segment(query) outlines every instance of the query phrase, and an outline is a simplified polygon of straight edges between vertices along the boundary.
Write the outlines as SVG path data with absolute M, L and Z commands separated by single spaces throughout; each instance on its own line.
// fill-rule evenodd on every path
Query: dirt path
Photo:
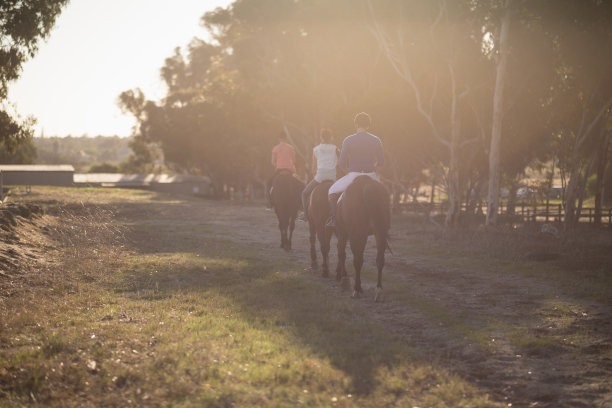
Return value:
M 385 302 L 373 303 L 375 249 L 371 240 L 367 249 L 364 282 L 365 297 L 353 301 L 365 306 L 370 318 L 382 323 L 405 340 L 407 345 L 418 348 L 423 357 L 456 373 L 507 406 L 532 407 L 599 407 L 612 406 L 612 315 L 609 303 L 573 298 L 552 280 L 526 274 L 522 260 L 501 269 L 492 258 L 489 267 L 468 268 L 453 265 L 453 256 L 420 255 L 408 250 L 410 243 L 402 229 L 393 229 L 395 255 L 387 255 L 387 265 L 384 272 Z M 231 205 L 215 207 L 214 213 L 205 214 L 197 203 L 182 204 L 169 213 L 167 208 L 160 207 L 155 211 L 159 217 L 171 216 L 177 225 L 187 225 L 197 219 L 232 241 L 256 247 L 262 257 L 281 261 L 292 260 L 302 265 L 304 272 L 312 275 L 312 281 L 333 296 L 350 297 L 332 280 L 325 280 L 309 269 L 307 224 L 298 223 L 294 237 L 294 250 L 288 254 L 278 248 L 279 240 L 274 214 L 258 206 Z M 332 248 L 331 261 L 335 267 L 336 251 Z

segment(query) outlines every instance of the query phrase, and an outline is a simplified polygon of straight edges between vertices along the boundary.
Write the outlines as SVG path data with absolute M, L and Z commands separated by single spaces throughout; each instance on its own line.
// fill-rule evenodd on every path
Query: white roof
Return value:
M 156 183 L 170 183 L 195 182 L 210 183 L 210 178 L 203 176 L 192 175 L 142 174 L 131 174 L 109 173 L 78 173 L 74 175 L 74 183 L 93 183 L 107 185 L 140 186 L 144 186 Z
M 71 165 L 18 165 L 0 164 L 0 171 L 4 171 L 8 172 L 15 171 L 29 171 L 34 172 L 51 171 L 55 171 L 74 172 L 74 167 Z

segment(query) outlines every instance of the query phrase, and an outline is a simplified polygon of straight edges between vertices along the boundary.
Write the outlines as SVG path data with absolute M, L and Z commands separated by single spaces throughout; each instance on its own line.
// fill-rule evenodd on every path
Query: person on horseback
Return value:
M 308 185 L 304 189 L 302 193 L 302 200 L 304 212 L 300 219 L 307 222 L 308 216 L 308 205 L 310 200 L 310 196 L 315 187 L 325 180 L 336 181 L 336 169 L 338 157 L 338 149 L 336 145 L 331 144 L 332 134 L 329 129 L 322 129 L 320 133 L 320 144 L 313 148 L 312 161 L 312 170 L 315 175 Z
M 279 134 L 279 143 L 273 147 L 272 151 L 271 162 L 275 170 L 272 176 L 266 182 L 265 190 L 268 207 L 266 208 L 271 209 L 272 205 L 271 203 L 270 190 L 277 175 L 282 171 L 287 171 L 292 174 L 296 174 L 295 159 L 295 150 L 292 145 L 288 143 L 288 138 L 284 131 Z
M 384 165 L 384 154 L 381 140 L 376 136 L 368 132 L 371 122 L 370 116 L 366 112 L 361 112 L 356 115 L 354 119 L 356 133 L 345 138 L 343 142 L 339 160 L 339 167 L 348 173 L 345 176 L 339 179 L 330 187 L 328 195 L 330 214 L 326 227 L 335 228 L 336 224 L 336 207 L 338 199 L 352 181 L 359 176 L 366 175 L 379 182 L 376 169 Z

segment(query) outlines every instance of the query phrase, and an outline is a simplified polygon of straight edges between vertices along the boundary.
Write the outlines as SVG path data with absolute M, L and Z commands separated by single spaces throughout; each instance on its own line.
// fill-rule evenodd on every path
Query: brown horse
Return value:
M 375 295 L 375 302 L 382 298 L 382 272 L 385 261 L 384 254 L 388 246 L 388 235 L 390 227 L 390 205 L 389 194 L 386 188 L 380 183 L 367 176 L 359 176 L 348 187 L 338 203 L 336 215 L 336 229 L 338 240 L 338 265 L 336 271 L 336 280 L 340 281 L 346 277 L 345 261 L 346 257 L 346 244 L 349 240 L 351 249 L 355 271 L 355 277 L 353 297 L 357 297 L 362 293 L 360 273 L 363 264 L 365 247 L 369 235 L 375 235 L 377 250 L 376 264 L 378 271 L 378 277 Z
M 329 276 L 328 260 L 329 256 L 331 236 L 334 232 L 324 226 L 329 215 L 328 195 L 328 190 L 334 182 L 326 180 L 314 188 L 311 194 L 308 209 L 308 217 L 310 236 L 311 269 L 318 269 L 316 243 L 318 237 L 323 262 L 322 267 L 322 276 L 327 277 Z
M 278 219 L 278 224 L 281 237 L 281 242 L 280 247 L 286 250 L 291 250 L 292 244 L 292 236 L 298 211 L 301 207 L 301 193 L 304 187 L 303 183 L 295 178 L 289 171 L 280 171 L 274 178 L 270 195 L 272 204 Z

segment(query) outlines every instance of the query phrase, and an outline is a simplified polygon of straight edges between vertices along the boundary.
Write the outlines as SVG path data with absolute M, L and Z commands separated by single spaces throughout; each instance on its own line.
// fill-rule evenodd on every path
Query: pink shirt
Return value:
M 294 172 L 296 171 L 295 164 L 295 152 L 294 148 L 290 145 L 286 143 L 280 143 L 273 148 L 272 153 L 275 158 L 275 169 L 288 169 Z

